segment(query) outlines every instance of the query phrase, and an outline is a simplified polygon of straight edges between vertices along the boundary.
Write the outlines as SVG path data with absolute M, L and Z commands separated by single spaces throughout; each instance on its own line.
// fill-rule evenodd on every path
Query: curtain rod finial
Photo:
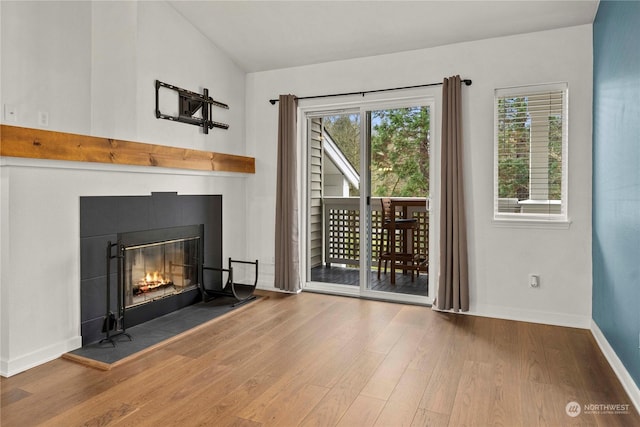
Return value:
M 275 105 L 275 103 L 279 100 L 274 99 L 270 99 L 269 102 L 272 104 L 270 105 Z
M 464 82 L 466 86 L 468 86 L 472 85 L 472 80 L 470 79 L 464 79 L 463 82 Z

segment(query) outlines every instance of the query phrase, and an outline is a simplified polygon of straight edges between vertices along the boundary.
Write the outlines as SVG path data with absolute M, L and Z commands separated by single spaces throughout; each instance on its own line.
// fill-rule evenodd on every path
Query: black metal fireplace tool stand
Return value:
M 124 321 L 124 293 L 120 284 L 117 288 L 117 299 L 116 314 L 111 308 L 111 261 L 117 258 L 118 267 L 118 271 L 122 272 L 121 264 L 124 257 L 122 253 L 120 244 L 114 244 L 108 240 L 106 252 L 106 291 L 107 295 L 106 300 L 106 317 L 105 315 L 102 331 L 106 336 L 98 343 L 109 342 L 115 347 L 116 346 L 114 338 L 123 335 L 132 340 L 131 335 L 126 332 Z M 116 249 L 116 255 L 112 254 L 114 246 Z M 123 280 L 119 276 L 118 281 Z
M 235 307 L 246 303 L 257 298 L 253 294 L 257 285 L 258 279 L 258 261 L 247 261 L 235 260 L 228 258 L 228 268 L 203 267 L 203 271 L 209 271 L 227 273 L 227 281 L 221 289 L 212 289 L 206 288 L 203 279 L 202 290 L 205 301 L 210 300 L 206 297 L 225 296 L 233 297 L 238 301 L 231 306 Z M 248 284 L 236 283 L 234 279 L 233 264 L 247 264 L 255 266 L 255 271 L 253 284 Z

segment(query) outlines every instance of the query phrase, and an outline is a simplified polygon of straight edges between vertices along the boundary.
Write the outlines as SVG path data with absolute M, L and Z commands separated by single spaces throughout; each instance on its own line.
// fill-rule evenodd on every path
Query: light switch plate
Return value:
M 48 112 L 44 112 L 40 111 L 39 113 L 38 111 L 38 125 L 41 127 L 48 127 L 49 125 L 49 117 Z
M 6 123 L 17 123 L 18 121 L 18 116 L 17 107 L 13 105 L 8 104 L 4 104 L 4 119 Z

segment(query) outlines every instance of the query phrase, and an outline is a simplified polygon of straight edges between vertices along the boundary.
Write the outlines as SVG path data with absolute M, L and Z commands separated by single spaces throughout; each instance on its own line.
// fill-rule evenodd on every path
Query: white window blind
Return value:
M 566 201 L 567 193 L 567 84 L 558 84 L 502 89 L 497 89 L 495 93 L 495 178 L 494 217 L 498 219 L 540 219 L 566 221 L 567 217 Z

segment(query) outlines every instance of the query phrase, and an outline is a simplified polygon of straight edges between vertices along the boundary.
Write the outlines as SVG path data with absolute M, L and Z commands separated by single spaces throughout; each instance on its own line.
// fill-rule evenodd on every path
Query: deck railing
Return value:
M 358 265 L 360 261 L 360 221 L 359 198 L 355 197 L 344 198 L 340 197 L 327 197 L 323 199 L 324 264 L 335 263 L 339 264 Z M 416 254 L 420 254 L 423 259 L 428 259 L 428 236 L 429 216 L 426 207 L 409 207 L 407 215 L 418 220 L 418 230 L 414 235 L 414 247 Z M 382 210 L 380 198 L 371 198 L 372 216 L 372 227 L 371 231 L 372 243 L 372 265 L 377 266 L 381 236 L 382 236 L 381 222 Z M 397 251 L 400 252 L 401 239 L 397 239 Z M 401 211 L 395 214 L 400 215 Z

